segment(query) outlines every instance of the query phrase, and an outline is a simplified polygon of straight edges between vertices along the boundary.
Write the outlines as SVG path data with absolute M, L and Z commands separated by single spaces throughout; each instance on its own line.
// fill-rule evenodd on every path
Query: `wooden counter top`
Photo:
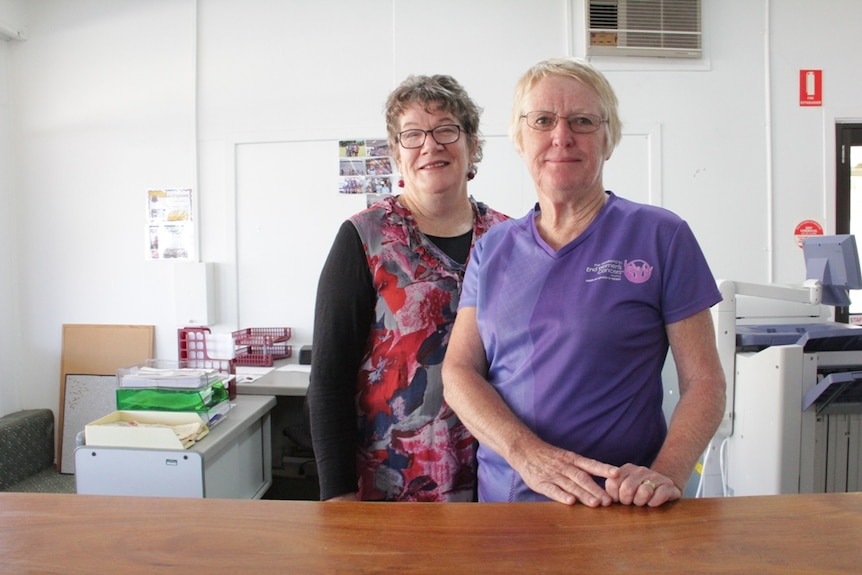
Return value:
M 857 573 L 862 571 L 862 494 L 791 495 L 718 499 L 687 499 L 656 509 L 616 506 L 598 509 L 552 503 L 468 504 L 323 503 L 300 501 L 257 501 L 149 498 L 46 494 L 0 493 L 0 566 L 3 573 L 60 573 L 67 574 L 248 573 L 385 573 L 482 574 L 585 573 L 607 575 L 623 573 L 781 573 Z

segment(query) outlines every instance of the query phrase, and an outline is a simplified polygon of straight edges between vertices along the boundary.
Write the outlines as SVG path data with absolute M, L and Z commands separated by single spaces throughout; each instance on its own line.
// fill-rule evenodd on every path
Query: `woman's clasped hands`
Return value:
M 560 503 L 571 505 L 578 502 L 589 507 L 604 507 L 616 503 L 628 505 L 657 507 L 667 502 L 681 498 L 682 493 L 672 480 L 649 468 L 632 464 L 626 464 L 620 467 L 598 461 L 545 443 L 527 455 L 517 469 L 525 483 L 534 491 Z M 605 478 L 605 488 L 601 487 L 595 478 Z

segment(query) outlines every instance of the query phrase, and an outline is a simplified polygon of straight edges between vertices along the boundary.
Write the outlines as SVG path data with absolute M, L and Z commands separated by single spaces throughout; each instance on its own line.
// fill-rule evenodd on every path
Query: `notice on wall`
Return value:
M 795 242 L 799 248 L 803 248 L 803 241 L 806 237 L 817 236 L 822 236 L 824 232 L 823 227 L 817 220 L 802 220 L 795 228 L 794 233 Z
M 339 140 L 339 193 L 348 194 L 387 194 L 392 193 L 393 163 L 390 157 L 390 149 L 386 139 L 354 139 L 354 140 Z
M 192 207 L 192 189 L 162 189 L 147 191 L 147 222 L 146 226 L 147 244 L 145 259 L 152 260 L 186 260 L 197 261 L 196 233 Z

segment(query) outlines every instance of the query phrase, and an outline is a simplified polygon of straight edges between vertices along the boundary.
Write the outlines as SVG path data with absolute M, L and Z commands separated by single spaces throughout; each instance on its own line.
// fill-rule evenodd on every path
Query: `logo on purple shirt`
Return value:
M 654 267 L 643 260 L 616 260 L 610 259 L 586 267 L 585 271 L 588 276 L 585 281 L 589 283 L 600 280 L 619 281 L 624 277 L 630 282 L 634 284 L 639 284 L 647 282 L 650 278 L 653 271 Z
M 642 260 L 633 260 L 631 261 L 625 260 L 624 265 L 624 275 L 630 282 L 638 284 L 643 283 L 649 280 L 654 267 Z

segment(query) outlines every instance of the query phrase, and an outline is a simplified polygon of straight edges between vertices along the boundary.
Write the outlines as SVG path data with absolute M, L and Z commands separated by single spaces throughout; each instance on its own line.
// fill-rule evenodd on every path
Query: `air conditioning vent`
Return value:
M 589 0 L 587 4 L 588 43 L 587 56 L 630 56 L 684 58 L 698 58 L 702 57 L 701 0 Z

